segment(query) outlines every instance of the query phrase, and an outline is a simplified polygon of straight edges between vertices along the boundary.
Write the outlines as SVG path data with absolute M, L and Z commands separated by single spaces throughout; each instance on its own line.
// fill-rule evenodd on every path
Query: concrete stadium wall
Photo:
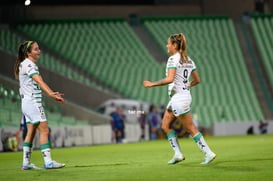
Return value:
M 53 147 L 63 147 L 84 146 L 88 146 L 102 144 L 109 144 L 113 143 L 111 138 L 112 138 L 111 126 L 109 122 L 109 124 L 96 125 L 82 126 L 69 126 L 55 127 L 51 127 L 51 139 Z M 258 127 L 260 122 L 245 121 L 247 122 L 236 122 L 222 123 L 218 122 L 214 123 L 214 136 L 242 135 L 246 135 L 246 131 L 250 126 L 254 126 L 254 134 L 260 134 Z M 139 124 L 125 124 L 125 142 L 138 142 L 140 137 L 141 132 Z M 0 128 L 0 151 L 4 150 L 2 142 L 6 135 L 15 135 L 19 128 Z M 268 134 L 273 134 L 273 120 L 270 119 L 268 127 Z M 37 134 L 34 141 L 34 148 L 39 149 L 39 137 Z M 148 126 L 146 126 L 145 135 L 145 140 L 148 140 Z
M 99 125 L 81 126 L 71 126 L 55 127 L 51 127 L 51 139 L 53 147 L 64 147 L 83 146 L 87 146 L 101 144 L 108 144 L 112 143 L 112 136 L 111 127 L 110 123 L 108 124 Z M 125 131 L 125 142 L 135 142 L 139 141 L 140 136 L 141 132 L 139 124 L 126 124 Z M 11 135 L 9 136 L 15 135 L 19 128 L 0 128 L 0 151 L 4 150 L 2 142 L 6 135 Z M 34 140 L 34 148 L 39 149 L 39 137 L 37 134 Z M 146 138 L 144 139 L 148 140 L 148 126 L 146 126 Z M 22 137 L 21 140 L 22 143 Z
M 247 129 L 251 126 L 253 126 L 254 130 L 254 134 L 260 134 L 259 129 L 259 123 L 257 120 L 256 122 L 252 121 L 234 121 L 230 122 L 215 122 L 213 126 L 213 135 L 215 136 L 219 136 L 238 135 L 246 135 L 247 131 Z M 273 132 L 273 120 L 269 120 L 268 123 L 268 133 L 272 134 Z

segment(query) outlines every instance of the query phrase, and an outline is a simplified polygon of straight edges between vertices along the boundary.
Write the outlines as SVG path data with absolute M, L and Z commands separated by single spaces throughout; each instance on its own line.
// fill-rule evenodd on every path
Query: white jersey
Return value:
M 189 58 L 188 63 L 182 63 L 180 59 L 180 55 L 179 53 L 173 54 L 175 55 L 170 56 L 167 62 L 166 71 L 166 76 L 168 76 L 168 69 L 176 69 L 176 74 L 173 83 L 170 83 L 168 87 L 168 92 L 169 96 L 172 96 L 177 93 L 188 94 L 190 94 L 190 90 L 188 85 L 190 81 L 189 79 L 192 72 L 193 71 L 196 69 L 195 63 L 188 57 Z
M 37 103 L 41 103 L 42 101 L 42 91 L 40 87 L 32 78 L 33 75 L 39 74 L 39 71 L 37 65 L 32 61 L 28 59 L 26 59 L 20 63 L 19 70 L 19 78 L 20 86 L 19 91 L 22 98 L 32 99 L 33 100 Z

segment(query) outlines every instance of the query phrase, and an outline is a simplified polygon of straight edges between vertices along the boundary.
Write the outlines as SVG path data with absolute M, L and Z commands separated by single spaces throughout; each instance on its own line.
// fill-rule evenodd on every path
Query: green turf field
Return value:
M 167 161 L 173 156 L 173 152 L 166 140 L 152 141 L 145 142 L 114 145 L 102 145 L 86 147 L 80 147 L 52 150 L 52 157 L 58 161 L 66 163 L 66 167 L 62 169 L 33 171 L 21 171 L 20 168 L 22 157 L 22 152 L 8 153 L 0 153 L 0 181 L 25 181 L 29 180 L 68 181 L 87 181 L 104 180 L 108 181 L 115 180 L 121 181 L 126 180 L 130 181 L 135 180 L 143 181 L 147 180 L 170 181 L 174 180 L 195 181 L 208 181 L 212 180 L 219 181 L 223 180 L 236 181 L 268 181 L 273 180 L 273 135 L 258 135 L 256 136 L 211 137 L 205 137 L 210 146 L 217 154 L 217 158 L 211 164 L 203 166 L 199 164 L 203 159 L 203 155 L 199 150 L 196 144 L 190 139 L 184 138 L 179 140 L 183 151 L 186 157 L 186 160 L 175 165 L 166 165 Z M 43 163 L 40 151 L 34 151 L 32 155 L 32 162 L 41 167 Z

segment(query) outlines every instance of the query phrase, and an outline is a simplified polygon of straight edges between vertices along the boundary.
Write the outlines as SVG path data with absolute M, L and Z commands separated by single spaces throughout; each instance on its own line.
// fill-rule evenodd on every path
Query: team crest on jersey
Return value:
M 35 70 L 35 68 L 31 68 L 26 72 L 28 73 L 33 72 L 31 71 Z
M 168 62 L 168 67 L 171 67 L 175 65 L 174 60 L 171 58 Z
M 30 64 L 27 66 L 30 68 L 33 66 Z

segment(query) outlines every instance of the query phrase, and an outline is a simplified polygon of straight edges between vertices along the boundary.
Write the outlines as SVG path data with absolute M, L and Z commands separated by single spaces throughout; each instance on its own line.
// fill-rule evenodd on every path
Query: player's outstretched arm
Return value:
M 33 75 L 33 77 L 32 77 L 45 93 L 50 97 L 54 99 L 59 102 L 63 103 L 64 102 L 64 98 L 62 97 L 64 94 L 57 92 L 55 92 L 45 83 L 40 75 L 36 74 L 37 75 Z
M 176 71 L 175 69 L 168 69 L 168 76 L 163 79 L 159 81 L 153 82 L 147 80 L 143 81 L 143 86 L 145 87 L 149 87 L 160 86 L 169 84 L 173 82 L 175 77 Z

